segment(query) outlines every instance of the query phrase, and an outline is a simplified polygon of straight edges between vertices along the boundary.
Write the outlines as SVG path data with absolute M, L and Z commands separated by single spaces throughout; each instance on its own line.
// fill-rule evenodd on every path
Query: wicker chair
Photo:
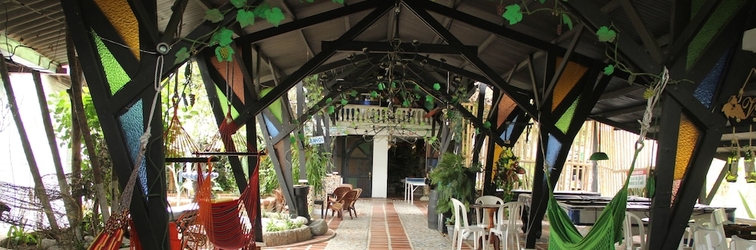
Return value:
M 353 219 L 352 212 L 353 211 L 348 208 L 357 200 L 358 196 L 357 197 L 358 191 L 356 190 L 350 190 L 343 196 L 341 200 L 331 205 L 330 209 L 333 217 L 336 212 L 338 212 L 338 217 L 343 219 L 343 215 L 342 211 L 347 210 L 350 214 L 350 218 Z
M 328 218 L 327 217 L 327 211 L 332 209 L 332 206 L 337 203 L 341 202 L 341 201 L 348 192 L 352 190 L 351 187 L 343 186 L 341 186 L 336 188 L 333 192 L 332 196 L 327 198 L 326 211 L 324 219 Z

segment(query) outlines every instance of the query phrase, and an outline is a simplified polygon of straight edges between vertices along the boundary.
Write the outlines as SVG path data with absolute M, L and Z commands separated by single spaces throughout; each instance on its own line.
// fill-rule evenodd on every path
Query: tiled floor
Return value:
M 431 250 L 451 248 L 451 243 L 446 236 L 437 231 L 427 227 L 427 202 L 416 200 L 413 205 L 400 199 L 360 199 L 357 203 L 357 217 L 350 220 L 348 212 L 343 219 L 327 216 L 328 227 L 336 232 L 336 236 L 327 240 L 315 239 L 309 243 L 300 244 L 295 246 L 284 246 L 264 248 L 271 249 L 308 250 L 323 249 L 390 249 L 394 250 L 405 249 Z M 471 249 L 473 241 L 466 241 L 463 249 Z M 545 244 L 539 244 L 536 249 L 546 249 Z M 319 209 L 317 213 L 314 217 L 319 217 Z M 524 239 L 520 241 L 524 247 Z

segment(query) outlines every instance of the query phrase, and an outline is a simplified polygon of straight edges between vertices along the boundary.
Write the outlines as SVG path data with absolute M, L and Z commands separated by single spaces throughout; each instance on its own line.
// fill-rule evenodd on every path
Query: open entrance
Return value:
M 363 137 L 347 136 L 346 141 L 347 150 L 341 167 L 343 182 L 346 183 L 352 184 L 354 188 L 363 188 L 360 197 L 372 197 L 373 145 L 372 141 L 366 141 Z
M 388 186 L 387 196 L 392 198 L 403 197 L 404 193 L 403 179 L 409 177 L 414 177 L 421 178 L 425 177 L 425 164 L 423 140 L 404 138 L 395 138 L 389 142 L 388 163 Z M 423 190 L 418 189 L 419 195 Z

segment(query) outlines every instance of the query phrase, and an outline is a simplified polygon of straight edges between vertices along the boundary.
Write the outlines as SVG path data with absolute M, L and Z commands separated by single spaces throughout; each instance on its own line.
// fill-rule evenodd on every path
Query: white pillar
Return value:
M 387 196 L 388 163 L 388 151 L 389 147 L 388 140 L 386 136 L 375 136 L 373 142 L 373 155 L 372 178 L 372 198 L 386 198 Z

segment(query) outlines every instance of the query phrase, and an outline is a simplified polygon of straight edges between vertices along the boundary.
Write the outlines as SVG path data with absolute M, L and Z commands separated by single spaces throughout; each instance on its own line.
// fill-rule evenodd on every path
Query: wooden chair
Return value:
M 358 191 L 356 190 L 350 190 L 344 195 L 340 201 L 335 203 L 331 205 L 331 209 L 330 207 L 332 214 L 333 217 L 336 212 L 338 212 L 338 217 L 343 219 L 343 215 L 342 211 L 347 210 L 350 214 L 350 218 L 353 219 L 351 211 L 353 211 L 349 209 L 349 206 L 353 204 L 357 199 L 357 195 Z
M 328 218 L 327 217 L 327 211 L 331 209 L 333 205 L 340 202 L 347 193 L 348 192 L 352 190 L 351 187 L 345 186 L 341 186 L 336 188 L 333 192 L 332 196 L 327 198 L 326 210 L 325 217 L 322 218 L 324 219 Z
M 356 188 L 352 190 L 355 191 L 356 191 L 356 195 L 354 199 L 349 205 L 347 208 L 348 211 L 349 209 L 350 216 L 350 218 L 353 210 L 354 212 L 354 217 L 357 217 L 357 213 L 355 208 L 355 204 L 356 202 L 359 198 L 362 192 L 362 189 L 360 188 Z

